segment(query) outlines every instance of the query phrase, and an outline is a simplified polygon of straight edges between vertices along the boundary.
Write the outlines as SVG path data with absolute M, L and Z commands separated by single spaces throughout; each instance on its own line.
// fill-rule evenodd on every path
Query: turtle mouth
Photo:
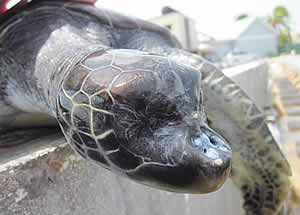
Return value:
M 208 167 L 208 166 L 205 167 L 201 165 L 182 165 L 170 166 L 158 164 L 150 163 L 140 168 L 139 171 L 132 173 L 133 172 L 127 173 L 129 177 L 143 184 L 154 187 L 171 192 L 181 193 L 200 194 L 208 193 L 213 192 L 221 188 L 230 174 L 231 168 L 231 162 L 228 161 L 221 166 Z
M 149 136 L 149 139 L 143 139 L 143 144 L 151 149 L 150 146 L 155 147 L 150 162 L 146 162 L 135 171 L 127 174 L 138 182 L 145 184 L 172 192 L 189 193 L 193 193 L 197 194 L 204 193 L 209 193 L 215 191 L 221 187 L 229 176 L 231 169 L 232 152 L 224 139 L 212 130 L 206 127 L 197 132 L 189 127 L 182 125 L 181 126 L 167 127 L 160 129 L 153 136 Z

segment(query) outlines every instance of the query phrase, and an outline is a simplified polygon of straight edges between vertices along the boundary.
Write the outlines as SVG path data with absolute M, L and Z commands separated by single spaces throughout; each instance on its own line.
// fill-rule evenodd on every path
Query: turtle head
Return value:
M 75 66 L 68 74 L 63 82 L 57 97 L 57 116 L 63 131 L 66 137 L 76 151 L 86 158 L 96 161 L 106 168 L 121 173 L 138 182 L 170 191 L 192 193 L 206 193 L 214 191 L 221 187 L 230 173 L 232 155 L 229 146 L 223 138 L 207 126 L 202 102 L 201 87 L 201 74 L 193 68 L 178 64 L 167 58 L 133 50 L 110 50 L 93 53 Z

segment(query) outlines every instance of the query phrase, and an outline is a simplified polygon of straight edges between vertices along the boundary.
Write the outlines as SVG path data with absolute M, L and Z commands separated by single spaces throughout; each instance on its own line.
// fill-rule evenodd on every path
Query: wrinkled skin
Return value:
M 232 179 L 243 194 L 245 211 L 248 215 L 255 214 L 273 215 L 278 212 L 287 195 L 289 184 L 288 177 L 290 173 L 289 166 L 264 122 L 262 115 L 246 94 L 220 71 L 200 57 L 183 50 L 168 30 L 144 21 L 127 17 L 113 12 L 95 8 L 89 5 L 52 1 L 34 0 L 2 21 L 0 42 L 2 46 L 0 50 L 0 134 L 21 127 L 20 121 L 28 114 L 46 114 L 57 119 L 67 140 L 76 151 L 84 157 L 94 161 L 106 168 L 144 184 L 175 192 L 206 193 L 218 189 L 229 176 L 232 158 Z M 39 127 L 33 116 L 28 118 L 27 125 Z M 28 23 L 36 23 L 31 26 L 28 32 Z M 19 38 L 14 35 L 24 35 Z M 227 143 L 232 147 L 232 153 Z

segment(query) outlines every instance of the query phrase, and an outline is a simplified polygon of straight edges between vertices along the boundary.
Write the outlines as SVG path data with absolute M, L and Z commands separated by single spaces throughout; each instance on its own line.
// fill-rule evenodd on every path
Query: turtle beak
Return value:
M 209 128 L 205 127 L 197 132 L 188 128 L 184 130 L 176 129 L 165 133 L 172 133 L 171 138 L 173 139 L 165 140 L 161 143 L 162 146 L 166 145 L 168 151 L 174 159 L 175 160 L 169 159 L 171 164 L 161 164 L 157 162 L 153 162 L 143 165 L 138 171 L 128 175 L 140 182 L 146 184 L 173 192 L 190 193 L 196 194 L 213 192 L 220 188 L 224 183 L 230 174 L 232 156 L 231 149 L 223 138 Z
M 195 192 L 206 193 L 214 191 L 220 188 L 224 183 L 227 178 L 230 174 L 231 169 L 232 153 L 230 147 L 222 137 L 212 130 L 208 128 L 201 128 L 201 134 L 195 134 L 190 137 L 191 139 L 189 146 L 187 148 L 191 156 L 190 161 L 194 167 L 197 171 L 198 176 L 195 182 L 192 186 Z

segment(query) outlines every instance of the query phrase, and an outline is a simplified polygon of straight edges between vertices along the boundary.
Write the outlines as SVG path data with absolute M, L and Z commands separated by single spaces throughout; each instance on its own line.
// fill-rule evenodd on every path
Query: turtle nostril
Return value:
M 210 141 L 213 145 L 217 145 L 219 140 L 217 138 L 219 137 L 209 137 Z
M 198 148 L 202 148 L 203 152 L 206 153 L 207 153 L 209 147 L 210 148 L 211 141 L 209 137 L 207 135 L 203 134 L 200 135 L 197 135 L 191 138 L 192 142 L 192 144 L 193 146 Z

